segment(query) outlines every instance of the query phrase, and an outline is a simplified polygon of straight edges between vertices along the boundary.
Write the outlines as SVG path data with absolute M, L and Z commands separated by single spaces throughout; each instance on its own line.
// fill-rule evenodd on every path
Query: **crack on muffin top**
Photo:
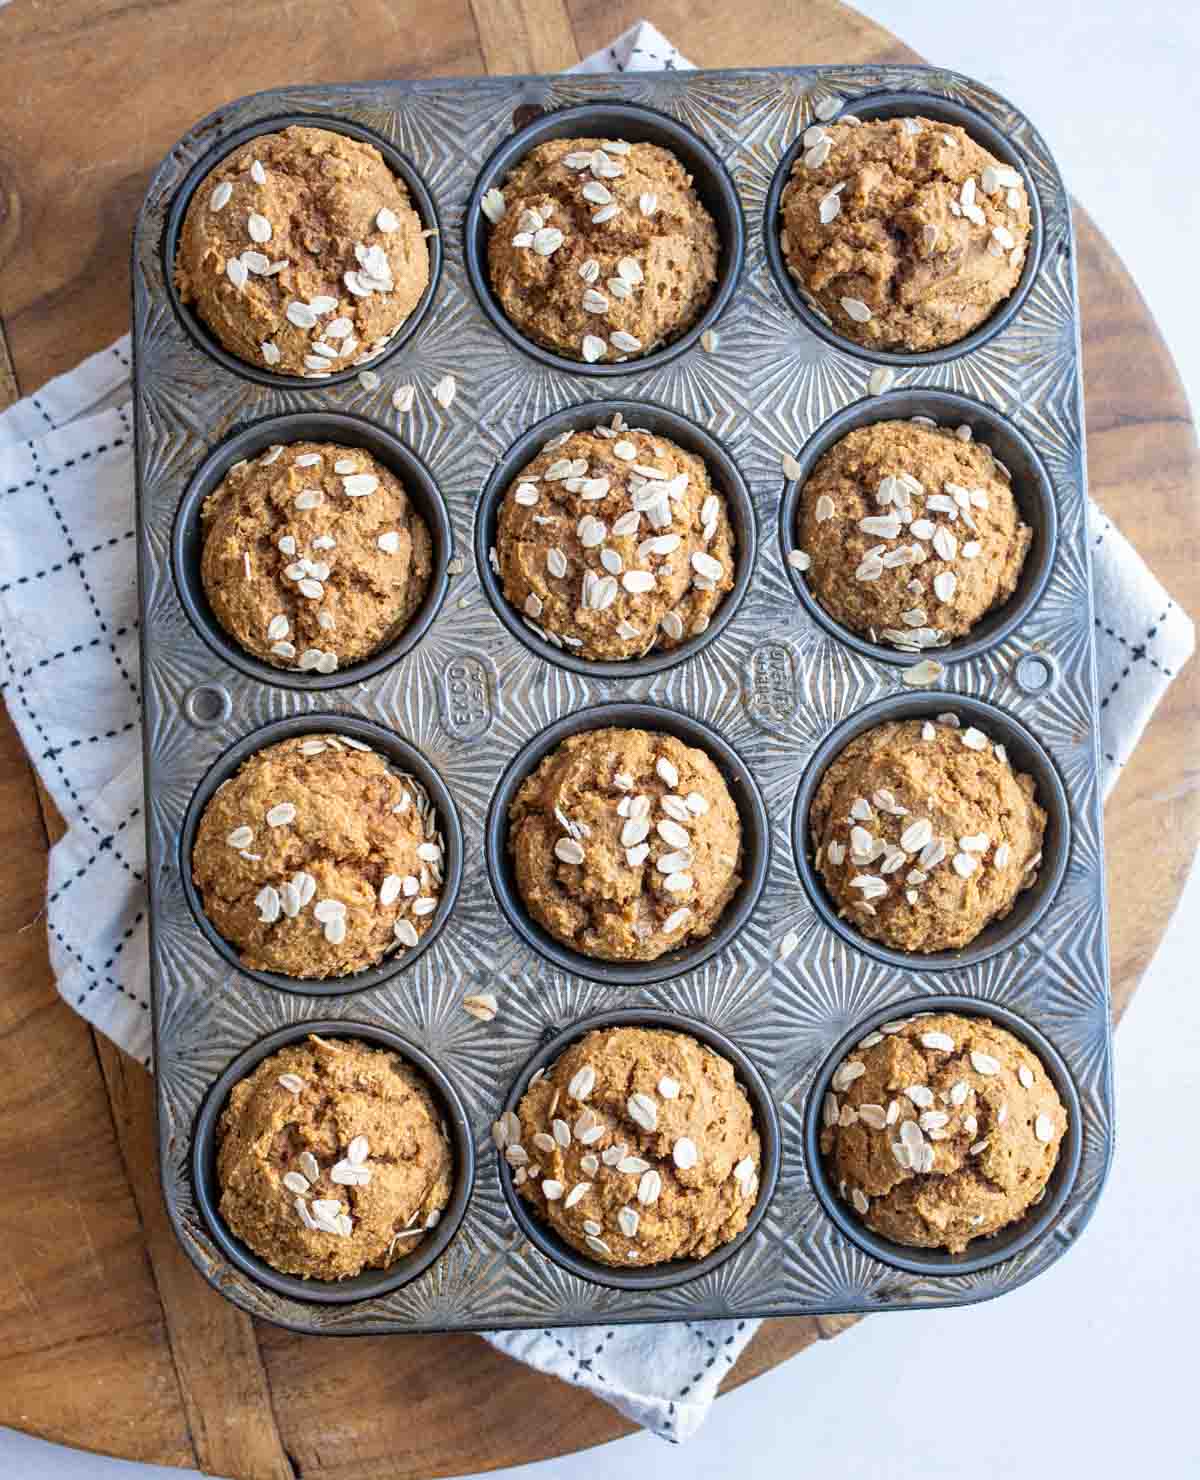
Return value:
M 648 143 L 580 138 L 549 141 L 535 147 L 482 202 L 491 226 L 488 240 L 489 278 L 506 316 L 521 333 L 554 352 L 588 362 L 615 362 L 644 355 L 684 333 L 705 309 L 715 287 L 720 244 L 715 223 L 692 186 L 692 178 L 672 152 Z
M 848 917 L 859 932 L 898 950 L 926 953 L 964 948 L 992 922 L 1007 917 L 1020 892 L 1036 882 L 1047 815 L 1036 802 L 1033 778 L 1014 771 L 1002 746 L 949 712 L 933 720 L 888 721 L 853 739 L 829 766 L 812 801 L 807 826 L 815 864 L 840 915 Z
M 821 1107 L 820 1148 L 839 1195 L 872 1230 L 901 1244 L 963 1252 L 973 1239 L 992 1236 L 1024 1215 L 1042 1196 L 1058 1156 L 1068 1119 L 1056 1089 L 1036 1054 L 1011 1033 L 986 1019 L 949 1013 L 922 1013 L 888 1022 L 864 1037 L 837 1067 Z
M 203 505 L 201 571 L 206 596 L 219 623 L 248 653 L 274 666 L 329 674 L 345 663 L 365 659 L 402 633 L 424 600 L 432 580 L 432 544 L 427 526 L 410 502 L 401 480 L 363 449 L 315 441 L 271 447 L 253 461 L 235 464 Z
M 297 125 L 248 141 L 213 168 L 196 189 L 185 214 L 175 264 L 175 279 L 182 302 L 190 303 L 225 348 L 247 362 L 281 372 L 318 379 L 377 355 L 408 318 L 429 283 L 429 254 L 424 231 L 406 188 L 373 145 L 330 130 Z
M 366 969 L 394 952 L 414 947 L 430 926 L 441 895 L 446 849 L 435 807 L 417 778 L 392 771 L 382 756 L 347 735 L 315 734 L 284 741 L 254 753 L 214 794 L 201 815 L 192 855 L 192 872 L 206 915 L 219 934 L 238 949 L 246 966 L 304 979 L 329 978 Z
M 512 480 L 500 507 L 492 559 L 506 598 L 538 636 L 583 658 L 617 660 L 640 658 L 654 650 L 670 650 L 704 632 L 735 581 L 735 541 L 724 496 L 714 489 L 704 460 L 658 434 L 627 428 L 618 413 L 609 425 L 558 435 Z
M 840 333 L 868 348 L 928 351 L 956 342 L 981 325 L 1013 291 L 1020 278 L 1032 229 L 1027 187 L 1020 172 L 996 158 L 959 126 L 913 117 L 812 125 L 804 135 L 805 150 L 796 160 L 781 201 L 781 246 L 786 264 L 815 311 Z
M 708 755 L 668 734 L 632 729 L 608 728 L 569 736 L 523 781 L 509 809 L 509 845 L 520 895 L 533 918 L 556 939 L 596 959 L 646 961 L 710 935 L 741 881 L 742 831 L 740 818 L 722 774 Z

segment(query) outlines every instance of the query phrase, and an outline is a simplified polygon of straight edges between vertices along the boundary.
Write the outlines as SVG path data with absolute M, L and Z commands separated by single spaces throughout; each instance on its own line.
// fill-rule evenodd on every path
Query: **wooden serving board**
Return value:
M 0 715 L 0 1180 L 0 1423 L 114 1456 L 195 1467 L 237 1480 L 451 1476 L 543 1458 L 615 1438 L 630 1427 L 605 1404 L 499 1356 L 473 1336 L 331 1342 L 257 1325 L 213 1292 L 187 1262 L 168 1227 L 156 1179 L 150 1078 L 67 1008 L 53 991 L 42 921 L 46 850 L 60 828 L 7 719 Z M 15 0 L 0 19 L 0 405 L 69 368 L 128 327 L 127 266 L 131 225 L 153 166 L 192 121 L 231 97 L 278 84 L 409 76 L 552 71 L 567 67 L 645 13 L 701 66 L 903 61 L 913 54 L 874 24 L 832 0 L 787 7 L 770 0 L 636 0 L 308 0 L 304 5 L 267 0 L 59 0 L 53 7 Z M 1131 279 L 1086 215 L 1077 212 L 1091 490 L 1179 600 L 1200 610 L 1200 461 L 1186 401 L 1172 362 Z M 1193 664 L 1172 687 L 1106 809 L 1116 1011 L 1127 1003 L 1169 920 L 1200 837 L 1199 746 L 1200 668 Z M 846 1322 L 803 1320 L 768 1322 L 729 1380 L 739 1384 L 841 1328 Z

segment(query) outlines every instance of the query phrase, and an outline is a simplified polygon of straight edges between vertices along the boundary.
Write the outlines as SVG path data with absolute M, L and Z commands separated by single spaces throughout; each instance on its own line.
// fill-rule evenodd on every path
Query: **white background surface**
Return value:
M 567 1459 L 502 1474 L 524 1480 L 588 1480 L 624 1474 L 702 1480 L 738 1472 L 755 1480 L 940 1477 L 1081 1476 L 1102 1480 L 1152 1465 L 1157 1479 L 1200 1474 L 1200 1430 L 1195 1421 L 1194 1323 L 1200 1315 L 1195 1253 L 1200 1222 L 1193 1112 L 1200 1099 L 1200 876 L 1194 876 L 1173 926 L 1117 1035 L 1118 1151 L 1108 1189 L 1079 1248 L 1031 1285 L 989 1305 L 951 1312 L 879 1315 L 718 1402 L 699 1436 L 678 1450 L 643 1434 Z M 1085 204 L 1132 271 L 1170 343 L 1194 406 L 1200 398 L 1200 343 L 1194 286 L 1175 275 L 1195 262 L 1200 241 L 1200 197 L 1192 155 L 1199 121 L 1200 8 L 1195 1 L 1009 0 L 861 0 L 858 6 L 926 56 L 989 82 L 1034 118 L 1051 144 L 1075 196 Z M 66 1451 L 0 1429 L 0 1477 L 28 1480 L 163 1480 L 183 1472 L 125 1464 Z M 671 37 L 686 53 L 688 37 Z

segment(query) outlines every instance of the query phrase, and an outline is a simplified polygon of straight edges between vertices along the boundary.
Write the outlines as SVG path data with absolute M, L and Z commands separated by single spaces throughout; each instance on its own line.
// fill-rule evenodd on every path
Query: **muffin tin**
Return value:
M 1081 1232 L 1102 1186 L 1112 1147 L 1107 947 L 1074 248 L 1067 195 L 1045 144 L 1027 119 L 983 85 L 944 70 L 889 66 L 403 82 L 272 91 L 231 103 L 189 132 L 155 173 L 133 240 L 133 300 L 148 868 L 161 1177 L 183 1247 L 214 1285 L 243 1308 L 301 1331 L 339 1333 L 502 1328 L 953 1306 L 1004 1292 L 1048 1267 Z M 718 1259 L 617 1286 L 601 1267 L 564 1259 L 514 1213 L 508 1171 L 491 1147 L 490 1124 L 543 1056 L 597 1015 L 698 1025 L 733 1044 L 771 1152 L 754 1226 Z M 441 228 L 430 302 L 375 363 L 381 384 L 278 378 L 220 354 L 172 295 L 170 251 L 189 190 L 233 143 L 299 119 L 376 136 L 422 184 L 417 209 Z M 406 769 L 420 761 L 462 865 L 432 940 L 406 958 L 332 984 L 253 977 L 196 914 L 186 852 L 197 809 L 237 758 L 285 733 L 334 728 L 369 739 Z M 333 1289 L 272 1279 L 230 1240 L 213 1209 L 210 1133 L 230 1080 L 277 1038 L 311 1028 L 396 1037 L 443 1075 L 470 1128 L 458 1158 L 462 1215 L 379 1282 Z M 1036 246 L 1017 296 L 962 346 L 924 356 L 871 355 L 829 333 L 779 275 L 771 214 L 794 143 L 830 97 L 865 113 L 904 110 L 953 119 L 1021 167 L 1036 199 Z M 487 567 L 487 519 L 531 428 L 591 421 L 590 402 L 651 426 L 681 417 L 730 492 L 740 537 L 738 584 L 703 640 L 629 665 L 575 663 L 511 619 Z M 904 1251 L 866 1235 L 811 1163 L 810 1109 L 843 1048 L 901 1005 L 987 1012 L 1052 1053 L 1048 1066 L 1071 1102 L 1073 1132 L 1050 1193 L 1013 1232 L 955 1256 Z M 911 659 L 854 639 L 816 609 L 787 565 L 785 454 L 808 462 L 833 419 L 904 417 L 929 411 L 987 435 L 1006 462 L 1019 447 L 1038 538 L 1028 584 L 979 634 L 937 655 L 947 666 L 937 688 L 910 689 Z M 539 936 L 510 887 L 503 847 L 504 790 L 559 729 L 633 722 L 708 734 L 747 823 L 747 881 L 714 939 L 642 973 L 578 959 Z M 498 323 L 480 272 L 479 192 L 515 157 L 510 135 L 526 127 L 668 142 L 664 129 L 706 163 L 728 266 L 710 353 L 692 333 L 641 362 L 584 367 L 544 354 Z M 873 717 L 961 710 L 1036 770 L 1052 838 L 1039 884 L 976 946 L 945 960 L 889 954 L 832 916 L 805 849 L 802 809 L 834 747 Z M 196 575 L 196 509 L 211 480 L 246 450 L 286 438 L 327 436 L 367 446 L 400 471 L 436 535 L 434 585 L 419 628 L 367 662 L 326 677 L 277 671 L 240 654 L 211 622 Z M 484 1024 L 462 1010 L 464 995 L 489 991 L 499 997 L 499 1016 Z M 896 388 L 868 398 L 868 376 L 879 363 L 896 368 Z M 397 415 L 390 394 L 404 383 L 417 387 L 411 412 Z M 458 383 L 448 409 L 432 393 L 447 373 Z

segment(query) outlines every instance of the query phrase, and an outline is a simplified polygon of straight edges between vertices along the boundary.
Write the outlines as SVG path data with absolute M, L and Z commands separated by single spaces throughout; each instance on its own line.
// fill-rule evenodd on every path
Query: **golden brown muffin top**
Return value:
M 506 315 L 520 332 L 561 355 L 589 362 L 616 362 L 642 356 L 685 331 L 706 307 L 716 282 L 719 241 L 715 224 L 692 187 L 691 177 L 671 151 L 646 143 L 582 138 L 549 141 L 533 148 L 498 188 L 485 194 L 482 210 L 492 223 L 488 243 L 490 281 Z
M 232 1232 L 279 1272 L 324 1280 L 348 1279 L 368 1268 L 385 1268 L 417 1248 L 437 1222 L 450 1196 L 454 1174 L 453 1157 L 439 1107 L 424 1077 L 394 1052 L 372 1048 L 356 1040 L 326 1040 L 311 1034 L 306 1042 L 290 1045 L 271 1055 L 233 1089 L 218 1128 L 219 1211 Z
M 959 127 L 919 117 L 860 122 L 851 115 L 840 122 L 810 126 L 782 198 L 781 244 L 787 266 L 818 309 L 839 333 L 869 348 L 923 352 L 956 342 L 980 326 L 1013 291 L 1021 275 L 1030 236 L 1030 212 L 1026 184 L 1018 172 L 997 159 Z
M 648 1266 L 679 1258 L 700 1259 L 737 1236 L 745 1226 L 757 1196 L 762 1152 L 750 1105 L 729 1061 L 687 1034 L 633 1027 L 592 1030 L 529 1086 L 517 1110 L 498 1121 L 493 1134 L 513 1169 L 515 1185 L 539 1218 L 584 1255 L 615 1266 Z
M 960 1252 L 974 1239 L 991 1236 L 1021 1217 L 1041 1196 L 1056 1162 L 1068 1120 L 1057 1091 L 1036 1054 L 1012 1034 L 983 1017 L 926 1013 L 888 1023 L 865 1037 L 837 1068 L 822 1107 L 821 1151 L 838 1192 L 870 1229 L 901 1244 Z

